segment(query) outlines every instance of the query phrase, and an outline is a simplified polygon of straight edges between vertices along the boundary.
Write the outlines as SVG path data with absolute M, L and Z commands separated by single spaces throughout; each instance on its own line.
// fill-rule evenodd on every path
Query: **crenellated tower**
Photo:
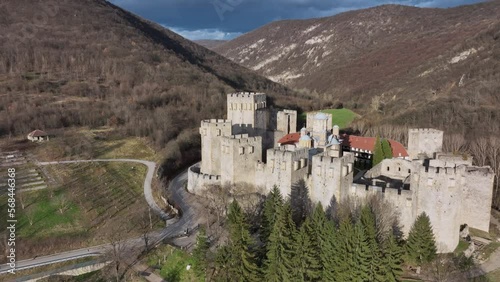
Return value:
M 220 158 L 221 154 L 220 150 L 222 137 L 231 135 L 231 122 L 228 120 L 218 119 L 202 120 L 201 123 L 200 129 L 201 141 L 201 153 L 202 151 L 201 173 L 209 175 L 221 175 L 221 163 Z

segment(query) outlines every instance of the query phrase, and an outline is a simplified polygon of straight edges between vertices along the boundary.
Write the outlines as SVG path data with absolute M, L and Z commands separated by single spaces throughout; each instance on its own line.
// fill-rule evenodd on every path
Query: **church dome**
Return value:
M 302 135 L 304 136 L 301 136 L 299 140 L 302 141 L 310 141 L 311 139 L 311 137 L 307 135 Z

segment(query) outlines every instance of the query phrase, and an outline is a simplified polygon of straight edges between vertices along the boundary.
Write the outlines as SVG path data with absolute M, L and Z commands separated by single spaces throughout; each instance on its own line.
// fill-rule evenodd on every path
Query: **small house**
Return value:
M 37 141 L 38 142 L 48 141 L 49 140 L 49 136 L 46 132 L 37 129 L 33 131 L 28 134 L 27 139 L 33 142 Z

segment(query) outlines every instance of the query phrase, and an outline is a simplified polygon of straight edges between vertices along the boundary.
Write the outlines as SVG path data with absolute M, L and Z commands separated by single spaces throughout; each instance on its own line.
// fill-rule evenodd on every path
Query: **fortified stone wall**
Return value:
M 365 173 L 365 178 L 375 178 L 381 176 L 381 175 L 397 179 L 404 179 L 410 175 L 415 165 L 410 161 L 402 159 L 384 159 L 383 161 Z
M 214 175 L 221 175 L 220 158 L 221 138 L 224 136 L 231 136 L 231 123 L 229 120 L 217 119 L 203 120 L 200 127 L 201 141 L 202 157 L 201 172 L 205 174 Z
M 290 195 L 292 185 L 299 181 L 300 179 L 304 179 L 308 171 L 308 148 L 298 148 L 293 151 L 288 151 L 283 148 L 273 148 L 268 150 L 267 151 L 267 163 L 265 167 L 265 185 L 268 191 L 270 191 L 274 185 L 278 186 L 283 196 L 287 196 Z
M 434 129 L 426 128 L 421 128 L 419 129 L 409 129 L 408 140 L 408 152 L 410 159 L 417 159 L 420 154 L 425 154 L 427 157 L 432 158 L 434 157 L 434 153 L 442 152 L 443 136 L 443 131 Z
M 474 228 L 489 232 L 489 227 L 491 211 L 491 207 L 493 192 L 494 173 L 490 167 L 462 167 L 460 169 L 461 173 L 460 186 L 462 189 L 462 197 L 460 201 L 461 220 L 461 224 L 465 223 Z
M 255 178 L 255 165 L 262 160 L 262 137 L 259 136 L 255 137 L 249 137 L 247 133 L 240 135 L 234 135 L 222 138 L 221 147 L 221 176 L 222 183 L 230 182 L 236 184 L 241 183 L 254 184 Z
M 199 164 L 195 164 L 188 169 L 188 181 L 187 190 L 191 193 L 196 194 L 200 194 L 207 189 L 210 185 L 221 185 L 221 175 L 210 175 L 201 173 Z
M 440 161 L 442 166 L 457 166 L 462 164 L 470 166 L 472 166 L 473 162 L 473 158 L 472 156 L 464 155 L 457 155 L 449 153 L 437 153 L 436 156 L 436 160 L 432 160 L 435 161 Z
M 416 174 L 412 174 L 411 187 L 415 190 L 416 200 L 413 214 L 418 215 L 424 212 L 429 216 L 436 238 L 438 252 L 452 252 L 457 246 L 459 239 L 459 228 L 462 223 L 460 211 L 463 203 L 462 198 L 462 190 L 459 186 L 463 184 L 456 178 L 461 178 L 460 174 L 457 174 L 456 168 L 448 168 L 420 166 Z
M 342 200 L 348 192 L 352 184 L 353 174 L 354 154 L 346 152 L 342 157 L 336 158 L 321 154 L 312 157 L 311 172 L 309 180 L 310 197 L 314 204 L 315 203 L 320 202 L 325 207 L 329 206 L 332 199 L 335 195 L 336 202 Z

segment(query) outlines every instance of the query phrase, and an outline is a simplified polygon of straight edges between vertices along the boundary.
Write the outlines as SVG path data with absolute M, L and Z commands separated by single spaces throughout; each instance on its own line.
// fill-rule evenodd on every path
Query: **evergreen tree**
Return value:
M 336 236 L 333 223 L 327 219 L 321 203 L 318 203 L 311 216 L 310 220 L 306 220 L 305 226 L 306 232 L 311 242 L 311 247 L 316 257 L 319 258 L 319 270 L 310 269 L 311 279 L 319 279 L 323 281 L 335 281 L 335 271 L 336 259 L 342 259 L 336 255 L 336 246 L 335 242 Z
M 387 239 L 384 245 L 384 253 L 383 260 L 384 271 L 383 275 L 384 279 L 378 281 L 398 282 L 403 272 L 401 265 L 403 262 L 403 250 L 398 244 L 392 232 Z
M 293 277 L 295 277 L 295 281 L 314 281 L 314 278 L 320 277 L 320 261 L 315 251 L 312 247 L 311 239 L 308 235 L 306 231 L 306 227 L 309 223 L 307 218 L 306 221 L 299 229 L 294 239 L 293 250 Z
M 341 218 L 338 234 L 338 238 L 337 242 L 338 246 L 337 251 L 337 257 L 341 259 L 334 265 L 334 271 L 336 274 L 336 281 L 350 281 L 357 280 L 353 277 L 353 271 L 357 268 L 356 264 L 354 254 L 356 246 L 355 245 L 353 225 L 348 217 Z
M 229 245 L 230 257 L 228 269 L 229 274 L 233 281 L 254 281 L 258 280 L 258 270 L 254 260 L 254 256 L 250 251 L 250 247 L 253 242 L 251 238 L 248 225 L 246 222 L 244 214 L 240 206 L 236 200 L 233 200 L 229 208 L 228 220 L 229 230 Z
M 362 227 L 365 236 L 368 249 L 369 265 L 368 281 L 372 281 L 376 280 L 381 273 L 381 255 L 379 246 L 377 241 L 376 230 L 375 216 L 369 206 L 365 205 L 361 210 L 360 217 L 360 223 Z
M 368 239 L 363 228 L 362 224 L 359 222 L 354 225 L 353 232 L 353 241 L 352 239 L 354 249 L 352 261 L 353 261 L 355 266 L 352 270 L 354 281 L 373 281 L 375 275 L 375 271 L 371 269 L 371 261 L 374 257 L 369 245 Z
M 197 236 L 196 246 L 193 252 L 194 264 L 193 269 L 197 276 L 204 279 L 206 274 L 207 266 L 207 254 L 209 250 L 210 245 L 207 238 L 205 228 L 201 227 Z
M 384 152 L 382 146 L 382 144 L 379 137 L 377 136 L 374 147 L 373 152 L 372 167 L 373 167 L 380 163 L 384 158 Z
M 217 250 L 215 257 L 215 268 L 214 279 L 217 281 L 231 281 L 231 276 L 229 271 L 229 267 L 231 262 L 231 255 L 230 251 L 229 246 L 220 246 Z
M 293 252 L 295 232 L 295 225 L 292 219 L 292 215 L 290 203 L 286 203 L 282 208 L 277 211 L 278 215 L 274 224 L 274 226 L 269 238 L 267 246 L 267 258 L 265 262 L 265 281 L 274 281 L 278 282 L 285 281 L 290 281 L 294 280 L 293 273 Z
M 409 261 L 418 264 L 427 263 L 433 261 L 436 256 L 437 251 L 433 232 L 429 217 L 428 217 L 425 212 L 418 216 L 409 233 L 408 238 L 406 245 L 406 253 Z
M 385 159 L 391 159 L 393 158 L 393 154 L 392 149 L 390 143 L 387 139 L 383 139 L 382 142 L 382 147 L 384 158 Z
M 280 210 L 283 206 L 284 201 L 279 188 L 275 185 L 268 195 L 265 201 L 263 211 L 262 217 L 261 240 L 265 245 L 272 231 L 278 214 L 278 210 Z

